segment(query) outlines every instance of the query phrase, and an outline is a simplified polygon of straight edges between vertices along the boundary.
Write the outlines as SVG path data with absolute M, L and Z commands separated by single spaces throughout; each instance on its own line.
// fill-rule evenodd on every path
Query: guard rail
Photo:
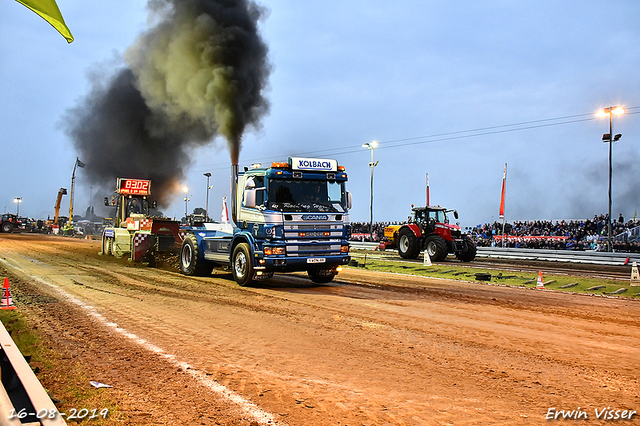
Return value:
M 634 253 L 616 252 L 612 253 L 604 252 L 538 249 L 508 248 L 494 247 L 478 247 L 476 258 L 491 258 L 516 260 L 543 261 L 577 263 L 620 266 L 634 262 L 640 263 L 640 253 Z M 378 247 L 378 243 L 366 242 L 357 242 L 350 242 L 352 248 L 357 249 L 373 250 Z
M 0 426 L 66 426 L 66 422 L 62 418 L 51 399 L 37 378 L 29 365 L 13 341 L 3 324 L 0 322 L 0 373 L 2 385 L 0 389 Z

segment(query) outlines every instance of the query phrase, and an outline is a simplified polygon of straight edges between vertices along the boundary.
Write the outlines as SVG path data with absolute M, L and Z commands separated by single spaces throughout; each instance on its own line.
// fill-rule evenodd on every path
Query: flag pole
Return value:
M 78 164 L 78 157 L 75 163 L 74 162 L 74 167 L 72 175 L 71 187 L 70 196 L 70 203 L 69 216 L 68 223 L 69 227 L 72 226 L 73 214 L 73 198 L 74 194 L 75 178 L 76 169 Z
M 70 202 L 69 217 L 68 224 L 69 228 L 72 228 L 73 214 L 73 201 L 75 182 L 75 176 L 77 168 L 78 167 L 84 168 L 85 164 L 79 160 L 77 156 L 72 175 L 71 189 L 70 196 Z
M 429 177 L 427 172 L 426 174 L 426 206 L 429 206 L 430 204 L 430 194 L 429 181 Z
M 505 225 L 506 221 L 505 216 L 505 199 L 506 185 L 507 167 L 507 163 L 505 163 L 503 177 L 501 200 L 500 206 L 499 215 L 503 222 L 502 227 L 502 247 L 505 248 Z

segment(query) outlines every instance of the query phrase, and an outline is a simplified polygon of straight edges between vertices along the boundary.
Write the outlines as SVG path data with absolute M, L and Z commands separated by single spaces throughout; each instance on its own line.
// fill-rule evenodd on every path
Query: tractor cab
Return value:
M 138 214 L 148 216 L 149 210 L 149 203 L 145 197 L 139 197 L 129 196 L 129 198 L 125 200 L 126 202 L 126 217 L 130 217 L 133 215 Z
M 130 221 L 129 218 L 134 218 L 149 217 L 149 208 L 156 208 L 158 204 L 154 201 L 152 202 L 147 199 L 150 194 L 150 180 L 128 179 L 119 178 L 117 184 L 116 195 L 112 195 L 111 198 L 105 197 L 104 201 L 106 206 L 115 207 L 115 226 L 125 226 L 124 223 Z
M 425 233 L 431 233 L 435 232 L 436 225 L 437 223 L 444 224 L 449 224 L 447 213 L 453 211 L 455 217 L 457 220 L 458 215 L 456 210 L 447 210 L 446 208 L 438 206 L 429 206 L 425 207 L 411 207 L 414 215 L 413 222 L 419 225 L 423 229 Z

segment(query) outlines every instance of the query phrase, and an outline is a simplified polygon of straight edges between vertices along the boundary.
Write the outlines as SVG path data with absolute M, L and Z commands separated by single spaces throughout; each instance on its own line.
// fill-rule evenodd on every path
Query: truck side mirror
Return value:
M 256 206 L 256 190 L 254 189 L 246 189 L 244 192 L 244 206 L 250 208 L 255 208 Z
M 104 197 L 104 205 L 108 207 L 110 206 L 110 204 L 109 197 Z
M 352 199 L 352 195 L 348 190 L 346 194 L 347 196 L 347 210 L 350 210 L 352 207 L 353 200 Z
M 255 188 L 245 189 L 244 194 L 244 206 L 250 208 L 256 208 L 264 205 L 266 196 L 266 188 L 262 187 L 263 188 Z
M 453 213 L 455 219 L 458 219 L 459 217 L 457 210 L 454 210 Z

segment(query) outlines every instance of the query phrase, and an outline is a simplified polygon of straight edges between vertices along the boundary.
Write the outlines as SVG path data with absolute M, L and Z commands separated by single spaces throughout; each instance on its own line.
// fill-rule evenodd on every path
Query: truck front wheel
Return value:
M 232 259 L 232 271 L 234 280 L 241 286 L 245 286 L 249 284 L 253 281 L 254 270 L 249 246 L 247 243 L 240 243 L 234 248 Z
M 315 283 L 322 284 L 331 282 L 334 278 L 336 274 L 335 274 L 333 269 L 315 269 L 307 271 L 309 278 Z

